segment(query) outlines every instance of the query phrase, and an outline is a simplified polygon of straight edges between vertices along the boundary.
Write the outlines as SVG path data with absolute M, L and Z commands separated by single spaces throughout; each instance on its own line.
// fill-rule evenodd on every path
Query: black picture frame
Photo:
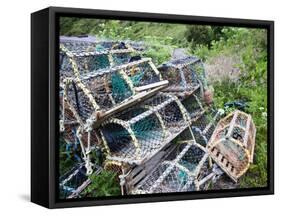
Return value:
M 31 201 L 48 208 L 78 207 L 83 206 L 104 205 L 137 203 L 167 201 L 230 197 L 260 195 L 274 194 L 274 21 L 238 19 L 195 16 L 161 14 L 119 11 L 84 9 L 54 7 L 50 7 L 31 14 Z M 59 43 L 59 24 L 58 20 L 60 16 L 66 16 L 90 18 L 98 18 L 128 20 L 195 24 L 225 26 L 234 26 L 254 28 L 266 28 L 268 33 L 268 124 L 268 185 L 264 188 L 256 188 L 240 189 L 182 193 L 161 194 L 124 196 L 125 197 L 109 197 L 85 199 L 63 200 L 59 200 L 57 195 L 58 189 L 57 159 L 58 160 L 56 141 L 59 135 L 58 107 L 59 101 L 58 95 L 59 79 L 58 75 Z

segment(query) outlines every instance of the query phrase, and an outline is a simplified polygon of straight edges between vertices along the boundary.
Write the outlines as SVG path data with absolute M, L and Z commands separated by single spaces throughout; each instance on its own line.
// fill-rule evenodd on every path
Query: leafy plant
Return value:
M 103 170 L 102 172 L 97 175 L 98 174 L 93 174 L 89 177 L 91 181 L 91 184 L 87 187 L 83 193 L 87 196 L 92 197 L 114 196 L 116 196 L 121 195 L 121 191 L 119 183 L 118 184 L 116 173 L 115 173 L 108 171 Z

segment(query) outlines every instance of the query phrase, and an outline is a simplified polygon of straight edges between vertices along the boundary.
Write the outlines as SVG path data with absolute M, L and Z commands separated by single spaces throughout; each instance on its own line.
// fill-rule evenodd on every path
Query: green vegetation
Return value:
M 74 154 L 69 154 L 66 149 L 66 145 L 67 145 L 65 141 L 61 138 L 60 139 L 60 146 L 59 153 L 60 151 L 59 158 L 60 163 L 59 166 L 59 171 L 60 175 L 63 175 L 68 171 L 75 165 L 75 161 L 76 161 L 73 155 Z
M 205 63 L 207 67 L 208 78 L 213 78 L 209 84 L 213 86 L 214 92 L 214 100 L 215 104 L 218 108 L 222 108 L 226 102 L 235 101 L 237 100 L 246 102 L 248 106 L 245 111 L 252 115 L 257 129 L 255 154 L 254 161 L 246 175 L 243 176 L 240 181 L 240 187 L 263 187 L 267 185 L 267 35 L 265 30 L 261 29 L 253 29 L 247 28 L 199 26 L 175 24 L 167 24 L 106 20 L 81 19 L 73 18 L 65 18 L 61 20 L 61 35 L 76 35 L 87 34 L 94 35 L 98 37 L 116 40 L 124 40 L 143 41 L 147 48 L 143 55 L 151 57 L 156 64 L 160 64 L 170 59 L 172 51 L 176 48 L 184 48 L 188 54 L 199 56 Z M 222 70 L 224 74 L 217 74 L 215 69 L 208 70 L 208 66 L 215 66 Z M 92 186 L 94 191 L 101 185 L 98 181 L 96 186 Z M 230 61 L 230 66 L 226 68 L 226 60 Z M 109 193 L 102 190 L 105 195 Z
M 112 196 L 116 196 L 121 195 L 121 191 L 120 186 L 117 180 L 118 176 L 116 176 L 116 173 L 104 170 L 100 173 L 98 175 L 94 174 L 90 176 L 91 182 L 91 183 L 83 192 L 83 194 L 89 197 L 97 197 Z

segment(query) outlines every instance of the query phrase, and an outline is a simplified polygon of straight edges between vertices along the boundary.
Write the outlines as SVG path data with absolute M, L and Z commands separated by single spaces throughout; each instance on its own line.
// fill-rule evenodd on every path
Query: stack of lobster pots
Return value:
M 116 173 L 119 178 L 122 195 L 129 194 L 191 191 L 204 189 L 207 181 L 214 179 L 224 172 L 233 180 L 237 181 L 240 176 L 245 173 L 253 159 L 255 140 L 255 127 L 250 116 L 239 111 L 233 113 L 221 119 L 224 115 L 223 111 L 212 109 L 209 100 L 205 98 L 208 87 L 203 63 L 200 59 L 192 56 L 185 56 L 179 59 L 173 59 L 159 66 L 155 66 L 151 58 L 143 57 L 142 52 L 145 48 L 134 42 L 106 41 L 100 41 L 93 37 L 60 37 L 60 128 L 61 138 L 69 145 L 78 144 L 81 151 L 81 161 L 77 169 L 73 169 L 68 175 L 63 175 L 60 187 L 65 190 L 70 187 L 66 185 L 78 176 L 82 168 L 86 173 L 76 186 L 72 186 L 66 196 L 70 198 L 76 197 L 91 183 L 88 176 L 94 173 L 98 174 L 102 170 L 109 170 Z

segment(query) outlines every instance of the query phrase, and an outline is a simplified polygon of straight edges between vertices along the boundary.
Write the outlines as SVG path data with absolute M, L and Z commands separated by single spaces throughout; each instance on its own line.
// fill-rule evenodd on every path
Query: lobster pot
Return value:
M 177 97 L 169 94 L 165 94 L 160 93 L 154 97 L 144 102 L 142 106 L 148 108 L 153 109 L 158 108 L 157 114 L 161 117 L 161 121 L 165 130 L 167 137 L 171 136 L 172 137 L 176 134 L 184 130 L 189 123 L 190 125 L 190 121 L 189 116 L 184 107 L 180 101 Z
M 60 193 L 60 198 L 64 198 L 63 199 L 68 197 L 75 193 L 76 189 L 84 183 L 88 178 L 86 174 L 86 171 L 83 165 L 83 164 L 76 166 L 66 173 L 60 177 L 59 181 L 60 183 L 59 187 Z
M 129 84 L 124 76 L 117 71 L 110 73 L 105 73 L 100 75 L 90 76 L 80 81 L 73 80 L 68 83 L 66 90 L 66 102 L 72 109 L 82 125 L 86 124 L 86 120 L 91 118 L 91 117 L 95 118 L 98 110 L 104 111 L 108 110 L 112 108 L 117 104 L 132 96 L 134 92 L 132 88 Z
M 81 162 L 83 160 L 85 163 L 85 167 L 87 171 L 87 175 L 92 174 L 93 170 L 92 168 L 92 164 L 96 164 L 101 165 L 102 161 L 103 161 L 102 156 L 102 149 L 100 136 L 97 132 L 96 130 L 91 130 L 87 131 L 83 130 L 81 126 L 77 125 L 70 125 L 66 124 L 65 129 L 63 133 L 61 133 L 61 137 L 63 137 L 66 142 L 66 154 L 69 155 L 73 155 L 77 160 Z
M 118 42 L 116 41 L 102 41 L 96 40 L 96 38 L 90 36 L 88 37 L 80 37 L 82 38 L 74 37 L 70 37 L 60 36 L 60 44 L 64 46 L 65 48 L 71 52 L 78 52 L 76 53 L 83 52 L 89 52 L 105 50 L 111 50 L 114 45 L 118 44 Z
M 147 85 L 155 83 L 163 79 L 162 78 L 159 72 L 152 62 L 150 58 L 144 58 L 144 59 L 129 63 L 128 65 L 129 66 L 124 68 L 125 73 L 130 77 L 130 79 L 134 86 L 138 87 Z
M 86 147 L 92 145 L 92 143 L 97 144 L 98 142 L 98 137 L 95 130 L 89 130 L 91 131 L 87 132 L 84 130 L 82 130 L 81 123 L 84 118 L 85 121 L 86 117 L 83 116 L 85 115 L 81 115 L 79 114 L 87 113 L 87 106 L 83 106 L 85 105 L 85 100 L 83 104 L 82 102 L 77 100 L 77 103 L 76 101 L 76 97 L 75 93 L 72 92 L 74 94 L 72 100 L 70 100 L 65 97 L 66 98 L 60 100 L 61 106 L 59 107 L 64 109 L 60 112 L 60 127 L 61 135 L 65 140 L 68 144 L 73 144 L 80 143 L 84 145 Z M 81 89 L 76 87 L 74 83 L 70 83 L 69 92 L 68 90 L 69 95 L 73 90 L 74 92 L 73 87 L 77 92 L 77 96 L 80 91 L 80 95 L 81 93 Z M 88 98 L 85 97 L 86 102 L 89 101 Z
M 125 103 L 130 104 L 130 99 L 133 99 L 134 96 L 138 97 L 138 93 L 137 88 L 149 84 L 160 81 L 161 79 L 159 73 L 152 68 L 150 59 L 144 59 L 139 61 L 135 61 L 130 63 L 115 67 L 109 70 L 105 70 L 83 76 L 78 79 L 66 80 L 65 96 L 67 102 L 75 114 L 81 124 L 85 124 L 88 118 L 94 122 L 99 120 L 98 111 L 103 113 L 112 109 L 118 106 L 124 102 Z M 137 98 L 141 100 L 141 97 Z
M 79 37 L 70 37 L 60 36 L 60 79 L 62 80 L 67 77 L 76 77 L 82 74 L 119 65 L 129 62 L 136 52 L 130 45 L 123 42 L 113 41 L 100 41 L 95 38 L 91 36 Z
M 138 186 L 147 176 L 149 174 L 163 161 L 165 160 L 167 156 L 171 154 L 177 146 L 172 142 L 171 142 L 159 151 L 152 157 L 148 160 L 143 163 L 144 164 L 134 166 L 134 165 L 127 166 L 129 165 L 124 163 L 121 164 L 122 168 L 126 174 L 124 179 L 125 185 L 124 183 L 125 189 L 127 194 L 129 194 L 138 187 Z
M 60 94 L 60 136 L 64 139 L 66 143 L 70 144 L 70 145 L 79 143 L 77 139 L 77 135 L 76 133 L 79 126 L 79 123 L 73 112 L 70 108 L 68 104 L 63 102 L 63 97 L 61 93 Z
M 74 77 L 75 75 L 74 70 L 73 68 L 75 67 L 68 56 L 64 53 L 61 51 L 60 50 L 59 61 L 59 67 L 60 79 L 60 83 L 62 83 L 64 79 L 70 77 Z
M 60 182 L 59 186 L 60 194 L 60 198 L 65 199 L 65 198 L 69 199 L 73 198 L 77 198 L 81 197 L 82 193 L 87 186 L 91 183 L 91 181 L 86 173 L 86 169 L 85 168 L 84 163 L 80 163 L 65 174 L 60 177 L 59 182 Z M 98 166 L 94 166 L 93 168 L 94 172 L 96 175 L 100 173 L 102 169 L 102 168 Z
M 64 86 L 62 85 L 60 85 L 59 100 L 59 118 L 61 122 L 61 127 L 64 125 L 62 124 L 73 124 L 77 123 L 77 120 L 73 112 L 69 106 L 68 103 L 64 103 L 65 99 L 64 94 Z M 63 131 L 64 129 L 65 128 L 61 128 L 61 130 L 59 131 Z
M 80 142 L 79 141 L 77 136 L 77 132 L 78 124 L 65 124 L 64 126 L 64 130 L 61 134 L 61 136 L 65 141 L 67 143 L 73 145 L 75 145 Z
M 75 51 L 79 52 L 80 51 L 88 51 L 103 50 L 122 49 L 126 49 L 130 47 L 129 44 L 120 41 L 104 40 L 99 40 L 92 36 L 80 37 L 72 37 L 60 36 L 60 43 L 64 45 L 67 49 L 74 52 Z
M 94 148 L 100 147 L 101 140 L 100 136 L 96 130 L 88 130 L 90 131 L 81 130 L 81 127 L 79 127 L 77 131 L 76 137 L 79 139 L 79 143 L 83 146 L 83 148 L 87 149 L 87 151 L 91 150 L 92 148 L 96 149 Z
M 256 129 L 251 116 L 243 112 L 236 110 L 224 118 L 220 120 L 208 144 L 207 148 L 212 158 L 225 172 L 228 176 L 236 182 L 247 170 L 251 162 L 253 162 Z
M 73 58 L 76 63 L 78 67 L 79 74 L 82 75 L 86 73 L 88 73 L 92 71 L 96 71 L 96 70 L 109 68 L 111 66 L 109 56 L 109 52 L 104 51 L 102 52 L 87 52 L 71 53 L 73 54 Z
M 70 51 L 73 52 L 89 52 L 105 50 L 127 49 L 131 48 L 131 46 L 127 43 L 122 42 L 118 41 L 113 41 L 109 40 L 107 41 L 103 40 L 99 40 L 92 36 L 78 37 L 72 37 L 60 36 L 60 43 Z
M 129 49 L 126 49 L 122 50 L 105 50 L 89 52 L 72 52 L 74 60 L 75 60 L 78 67 L 79 72 L 81 75 L 86 73 L 108 68 L 123 64 L 128 63 L 132 55 L 133 50 Z
M 191 128 L 196 141 L 196 142 L 204 147 L 206 147 L 206 146 L 210 139 L 215 129 L 217 124 L 221 117 L 221 115 L 224 113 L 220 110 L 213 110 L 209 109 L 195 121 L 193 123 Z
M 124 49 L 132 47 L 136 50 L 143 51 L 145 48 L 143 42 L 127 41 L 122 41 L 102 40 L 95 38 L 97 37 L 91 36 L 86 35 L 84 36 L 80 37 L 70 36 L 72 37 L 66 36 L 60 36 L 60 43 L 64 45 L 65 47 L 71 51 L 76 51 L 74 50 L 81 51 L 92 51 L 96 50 L 100 47 L 107 50 L 114 49 Z
M 169 87 L 165 89 L 165 91 L 177 93 L 175 94 L 180 95 L 189 95 L 195 90 L 204 86 L 206 78 L 205 75 L 204 67 L 200 59 L 191 56 L 184 58 L 170 61 L 158 67 L 158 69 L 163 77 L 165 79 L 169 80 Z
M 94 37 L 72 37 L 60 36 L 60 43 L 70 51 L 76 52 L 93 51 L 97 49 L 95 48 L 98 42 Z
M 69 103 L 64 103 L 64 107 L 63 108 L 61 107 L 62 108 L 62 112 L 60 114 L 60 118 L 63 122 L 65 124 L 74 125 L 79 122 L 77 120 L 77 119 L 74 114 L 69 105 L 67 104 Z
M 126 63 L 128 63 L 133 55 L 134 50 L 130 48 L 131 49 L 123 48 L 125 49 L 107 50 L 100 45 L 90 49 L 89 51 L 82 51 L 84 48 L 80 50 L 76 50 L 70 51 L 65 47 L 61 44 L 60 55 L 60 73 L 61 81 L 67 77 L 71 77 L 85 74 L 90 72 L 94 72 L 100 70 L 105 69 Z
M 117 117 L 105 121 L 100 128 L 100 132 L 103 138 L 104 143 L 108 152 L 108 159 L 125 162 L 131 164 L 140 164 L 151 157 L 178 135 L 191 123 L 189 117 L 180 101 L 174 96 L 162 94 L 159 94 L 140 105 L 136 107 L 133 107 L 125 112 L 120 113 Z
M 65 153 L 67 154 L 71 154 L 75 152 L 79 154 L 79 157 L 82 157 L 84 160 L 87 156 L 87 155 L 91 153 L 91 151 L 101 147 L 100 144 L 101 141 L 99 136 L 96 131 L 97 130 L 92 130 L 88 132 L 82 131 L 78 124 L 65 124 L 65 128 L 63 132 L 61 132 L 60 137 L 66 142 L 61 144 L 66 146 L 65 147 Z
M 197 120 L 205 111 L 205 110 L 202 103 L 201 104 L 200 95 L 200 89 L 197 89 L 197 90 L 193 92 L 193 94 L 188 96 L 188 97 L 181 98 L 181 101 L 187 112 L 193 122 Z
M 73 113 L 80 125 L 83 125 L 86 121 L 96 109 L 95 104 L 94 102 L 90 96 L 90 94 L 87 90 L 83 84 L 76 80 L 70 80 L 65 84 L 64 103 L 64 108 L 66 111 L 66 107 L 70 107 L 69 108 Z
M 183 141 L 166 159 L 166 160 L 161 163 L 131 192 L 134 194 L 142 194 L 163 193 L 176 192 L 193 191 L 199 189 L 198 178 L 200 171 L 208 156 L 204 148 L 192 140 L 193 141 Z

